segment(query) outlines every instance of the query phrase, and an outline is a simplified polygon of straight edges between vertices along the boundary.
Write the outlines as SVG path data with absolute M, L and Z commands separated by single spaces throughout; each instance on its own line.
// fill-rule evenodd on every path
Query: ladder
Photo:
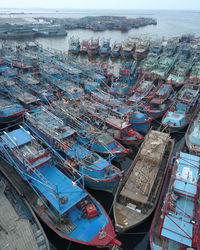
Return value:
M 82 217 L 87 217 L 86 206 L 85 201 L 87 200 L 83 199 L 82 199 L 80 203 L 81 205 Z

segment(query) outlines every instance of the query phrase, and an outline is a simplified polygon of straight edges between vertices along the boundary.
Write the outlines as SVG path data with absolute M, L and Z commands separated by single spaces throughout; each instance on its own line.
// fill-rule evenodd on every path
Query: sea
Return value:
M 187 10 L 108 10 L 64 9 L 57 9 L 53 10 L 48 9 L 44 10 L 38 9 L 0 9 L 0 18 L 6 18 L 10 20 L 14 18 L 24 18 L 28 20 L 32 19 L 35 17 L 46 17 L 69 18 L 67 17 L 78 18 L 88 16 L 103 16 L 107 15 L 118 16 L 126 16 L 127 18 L 146 17 L 156 18 L 157 22 L 157 25 L 152 25 L 136 29 L 132 29 L 127 32 L 115 31 L 108 31 L 94 32 L 90 30 L 80 30 L 82 29 L 69 30 L 66 37 L 37 38 L 34 40 L 47 49 L 53 49 L 67 53 L 68 47 L 68 41 L 71 36 L 79 37 L 80 41 L 84 39 L 96 38 L 103 39 L 103 38 L 110 39 L 111 45 L 115 41 L 121 42 L 130 37 L 138 37 L 153 40 L 162 40 L 187 34 L 193 34 L 197 37 L 200 36 L 200 10 L 187 11 Z M 153 216 L 153 214 L 149 219 L 139 226 L 122 234 L 118 235 L 118 239 L 122 242 L 122 249 L 127 250 L 143 250 L 150 249 L 149 242 L 149 232 Z M 42 222 L 41 222 L 49 240 L 58 250 L 78 250 L 97 249 L 92 247 L 81 245 L 62 239 L 58 236 Z M 100 191 L 88 190 L 104 207 L 110 216 L 111 220 L 113 221 L 112 207 L 113 203 L 113 194 Z M 126 171 L 129 167 L 134 157 L 134 154 L 126 158 L 122 162 L 114 164 Z M 121 63 L 120 59 L 114 62 L 109 59 L 106 59 L 108 63 L 114 66 L 118 65 L 117 70 Z M 175 140 L 179 140 L 184 134 L 175 136 Z M 159 120 L 154 125 L 155 127 L 159 125 Z M 18 43 L 22 41 L 14 41 Z

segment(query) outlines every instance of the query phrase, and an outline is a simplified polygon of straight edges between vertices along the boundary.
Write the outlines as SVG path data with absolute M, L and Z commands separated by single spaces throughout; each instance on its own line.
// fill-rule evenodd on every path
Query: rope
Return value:
M 69 250 L 71 245 L 71 240 L 68 245 L 68 246 L 67 250 Z

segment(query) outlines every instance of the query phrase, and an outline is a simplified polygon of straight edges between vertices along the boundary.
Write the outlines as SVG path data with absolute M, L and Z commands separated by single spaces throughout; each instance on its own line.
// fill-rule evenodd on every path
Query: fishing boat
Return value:
M 0 90 L 2 93 L 7 94 L 9 89 L 13 87 L 16 83 L 16 79 L 12 77 L 9 78 L 2 76 L 0 78 Z
M 19 60 L 13 60 L 12 62 L 12 66 L 21 70 L 27 70 L 33 68 L 33 66 L 27 62 L 26 62 L 21 59 L 17 59 Z
M 99 54 L 99 50 L 100 46 L 99 43 L 99 39 L 90 39 L 89 44 L 88 51 L 88 55 L 90 56 L 97 55 Z
M 102 44 L 100 48 L 100 55 L 103 56 L 109 56 L 111 47 L 110 46 L 110 40 L 108 39 L 103 39 Z
M 144 138 L 140 133 L 131 128 L 131 123 L 125 119 L 125 117 L 120 113 L 111 109 L 110 109 L 102 104 L 96 102 L 92 102 L 88 100 L 83 100 L 81 103 L 83 107 L 84 112 L 81 118 L 89 122 L 96 127 L 108 133 L 121 143 L 128 146 L 133 145 L 137 146 L 141 143 Z
M 89 41 L 85 40 L 83 40 L 80 45 L 80 53 L 83 54 L 87 54 L 88 53 Z
M 167 55 L 169 57 L 173 57 L 177 52 L 177 47 L 178 49 L 177 42 L 177 41 L 176 41 L 171 40 L 167 41 L 163 49 L 163 53 Z
M 29 110 L 34 109 L 34 107 L 38 106 L 40 102 L 40 99 L 37 97 L 33 95 L 29 92 L 23 89 L 18 86 L 15 86 L 15 88 L 11 90 L 9 94 L 18 100 L 23 106 L 25 108 Z
M 5 124 L 3 125 L 10 123 L 17 123 L 21 120 L 22 120 L 23 113 L 27 110 L 26 109 L 16 101 L 9 97 L 9 96 L 1 94 L 0 97 L 0 124 Z
M 50 250 L 49 243 L 40 223 L 37 218 L 30 206 L 25 199 L 20 196 L 10 182 L 6 179 L 4 175 L 0 173 L 0 224 L 1 228 L 0 235 L 0 243 L 1 249 L 16 249 L 27 250 L 27 248 L 37 250 L 41 249 Z
M 184 84 L 185 80 L 191 69 L 193 64 L 193 60 L 188 60 L 187 62 L 179 60 L 175 65 L 172 71 L 166 80 L 166 82 L 171 84 L 174 88 L 178 88 L 182 86 Z
M 198 62 L 196 62 L 192 68 L 188 78 L 189 78 L 189 80 L 191 84 L 198 83 L 200 82 L 200 63 Z
M 25 58 L 23 59 L 29 63 L 29 64 L 33 66 L 34 67 L 30 70 L 33 72 L 35 71 L 37 72 L 38 65 L 39 61 L 39 59 L 37 55 L 38 54 L 33 54 L 27 51 L 25 51 L 21 52 L 22 59 L 23 58 Z
M 32 41 L 28 42 L 30 41 L 26 42 L 25 47 L 26 51 L 27 50 L 37 51 L 39 49 L 39 45 L 35 42 Z
M 130 87 L 127 82 L 123 81 L 113 81 L 111 85 L 110 89 L 108 93 L 112 94 L 115 98 L 126 99 L 126 96 L 129 95 L 129 91 Z
M 160 55 L 163 51 L 163 44 L 159 41 L 154 41 L 150 44 L 149 48 L 149 52 L 148 56 L 152 56 L 156 57 Z
M 135 50 L 133 54 L 133 58 L 138 61 L 144 59 L 147 55 L 149 51 L 149 42 L 147 41 L 141 41 L 137 43 L 136 46 Z
M 138 132 L 145 134 L 149 131 L 152 119 L 152 118 L 149 117 L 147 113 L 144 109 L 137 105 L 132 107 L 128 106 L 122 107 L 118 107 L 116 110 L 124 115 L 126 118 L 131 124 L 131 128 L 133 128 Z
M 81 98 L 84 94 L 84 93 L 83 89 L 77 86 L 73 83 L 69 81 L 63 81 L 65 80 L 61 81 L 54 82 L 54 87 L 55 87 L 64 93 L 62 94 L 64 95 L 70 100 L 75 100 Z
M 10 78 L 8 77 L 16 77 L 18 74 L 18 70 L 17 68 L 13 68 L 6 65 L 2 65 L 4 66 L 0 66 L 0 72 L 2 76 Z
M 104 60 L 104 62 L 99 64 L 99 68 L 100 67 L 103 74 L 105 78 L 105 80 L 107 83 L 111 82 L 112 79 L 115 78 L 114 73 L 114 66 L 113 66 L 108 63 L 107 64 Z M 98 64 L 97 65 L 98 67 Z
M 104 31 L 106 29 L 106 25 L 103 23 L 97 22 L 99 21 L 95 21 L 93 22 L 89 25 L 90 29 L 92 29 L 94 31 Z
M 112 46 L 111 51 L 111 55 L 110 53 L 111 57 L 115 58 L 113 57 L 119 57 L 120 55 L 122 46 L 121 43 L 119 43 L 115 41 L 113 45 Z
M 120 68 L 119 73 L 120 76 L 124 76 L 128 75 L 131 76 L 135 73 L 137 64 L 135 60 L 131 59 L 133 60 L 129 61 L 127 60 L 123 62 Z
M 116 230 L 120 233 L 137 226 L 143 222 L 151 215 L 155 208 L 162 188 L 162 184 L 165 176 L 168 164 L 168 160 L 170 159 L 174 143 L 168 134 L 157 131 L 151 130 L 146 136 L 131 166 L 125 176 L 123 180 L 119 185 L 114 198 L 113 204 L 113 208 L 115 223 Z
M 76 130 L 78 140 L 81 144 L 95 152 L 106 157 L 107 158 L 111 157 L 112 160 L 118 160 L 126 156 L 130 151 L 123 146 L 111 136 L 109 134 L 98 129 L 87 122 L 82 120 L 81 118 L 83 111 L 77 103 L 70 105 L 66 102 L 65 98 L 61 100 L 55 100 L 51 102 L 52 105 L 56 114 L 60 117 L 72 128 Z
M 82 73 L 82 70 L 78 68 L 73 65 L 73 63 L 68 61 L 69 62 L 64 62 L 56 60 L 55 62 L 54 60 L 55 67 L 60 70 L 60 75 L 59 77 L 59 73 L 57 79 L 62 79 L 63 75 L 65 77 L 63 78 L 69 81 L 76 82 L 77 82 L 77 81 Z
M 87 64 L 81 64 L 81 74 L 80 74 L 82 78 L 87 81 L 87 80 L 90 81 L 90 80 L 94 81 L 98 83 L 102 83 L 105 84 L 106 78 L 104 75 L 104 71 L 100 64 L 88 62 Z M 77 79 L 76 80 L 77 82 Z
M 0 66 L 5 65 L 7 63 L 5 61 L 1 56 L 0 61 Z
M 81 145 L 74 129 L 64 124 L 64 122 L 56 116 L 43 107 L 38 111 L 31 114 L 26 114 L 26 119 L 33 130 L 34 133 L 38 133 L 48 144 L 52 145 L 55 150 L 66 160 L 72 165 L 77 172 L 84 175 L 84 180 L 87 187 L 95 189 L 110 191 L 115 187 L 118 182 L 120 178 L 120 170 L 96 153 L 89 151 L 83 144 Z M 64 167 L 60 170 L 64 172 L 69 170 Z
M 80 45 L 79 38 L 76 38 L 72 36 L 73 37 L 70 37 L 69 41 L 69 45 L 68 52 L 72 54 L 78 54 L 80 51 Z
M 67 31 L 66 31 L 64 26 L 58 25 L 60 26 L 51 24 L 49 25 L 51 26 L 47 26 L 39 27 L 39 29 L 37 29 L 37 35 L 40 37 L 50 37 L 65 36 L 67 35 Z
M 147 97 L 151 92 L 155 90 L 155 88 L 154 81 L 149 81 L 142 79 L 141 80 L 137 82 L 133 88 L 132 92 L 133 92 L 131 97 L 128 98 L 127 103 L 128 105 L 132 105 L 136 104 L 140 102 L 145 98 L 147 98 Z
M 12 80 L 14 79 L 7 80 L 6 78 L 2 78 L 1 80 L 2 86 L 1 84 L 0 88 L 3 92 L 4 93 L 12 98 L 13 98 L 19 101 L 20 105 L 21 103 L 25 109 L 31 109 L 39 105 L 40 100 L 39 98 L 33 95 L 27 90 L 26 90 L 18 85 L 18 81 Z
M 135 60 L 129 61 L 126 60 L 122 65 L 119 71 L 119 76 L 117 79 L 113 80 L 110 88 L 108 92 L 113 95 L 117 98 L 123 99 L 125 101 L 126 98 L 129 94 L 130 90 L 131 90 L 133 85 L 135 84 L 137 80 L 138 74 L 136 70 L 136 62 Z
M 185 43 L 184 43 L 178 48 L 179 60 L 180 61 L 185 61 L 183 62 L 192 61 L 190 60 L 191 58 L 191 49 L 190 45 L 189 45 Z
M 178 131 L 183 130 L 189 123 L 196 109 L 197 109 L 196 105 L 199 98 L 199 89 L 197 86 L 191 85 L 187 85 L 183 86 L 179 91 L 174 102 L 169 109 L 165 114 L 163 117 L 161 122 L 163 127 L 172 133 Z
M 192 120 L 191 120 L 185 135 L 186 143 L 187 146 L 190 152 L 196 155 L 200 156 L 200 104 L 199 102 L 196 111 L 196 112 L 193 116 Z
M 134 50 L 135 48 L 135 44 L 136 42 L 134 38 L 129 38 L 122 43 L 121 53 L 121 57 L 125 58 L 130 57 L 134 56 L 133 55 Z
M 164 54 L 158 59 L 154 65 L 153 69 L 151 71 L 151 79 L 154 80 L 158 79 L 163 80 L 164 80 L 168 77 L 174 66 L 176 61 L 177 61 L 178 56 L 176 55 L 172 57 L 168 57 L 168 56 Z
M 137 69 L 139 74 L 139 77 L 140 79 L 143 78 L 147 80 L 151 80 L 151 71 L 153 70 L 154 66 L 156 63 L 158 59 L 158 57 L 150 56 L 146 57 L 145 59 L 141 60 L 139 64 Z
M 121 23 L 116 27 L 121 31 L 126 32 L 130 30 L 131 28 L 132 30 L 132 28 L 131 24 L 128 24 L 127 22 L 123 22 Z
M 152 250 L 165 249 L 199 249 L 200 244 L 199 239 L 200 239 L 199 226 L 199 194 L 198 190 L 200 158 L 197 156 L 187 153 L 179 152 L 171 163 L 172 167 L 168 171 L 164 183 L 163 189 L 156 210 L 150 230 L 150 245 Z
M 53 62 L 52 60 L 50 64 L 45 63 L 41 63 L 40 61 L 39 68 L 39 72 L 40 72 L 43 79 L 48 81 L 50 84 L 58 81 L 62 79 L 62 74 L 59 68 L 54 65 Z
M 150 117 L 153 119 L 160 118 L 168 109 L 172 103 L 175 96 L 175 92 L 170 84 L 163 83 L 161 82 L 156 89 L 156 90 L 153 96 L 150 101 L 147 102 L 145 107 L 148 115 Z
M 20 85 L 24 87 L 26 89 L 30 91 L 31 93 L 32 94 L 40 99 L 43 103 L 47 103 L 48 102 L 55 97 L 52 92 L 49 84 L 45 82 L 41 82 L 41 80 L 34 77 L 30 74 L 23 74 L 19 76 L 20 82 L 21 83 Z
M 134 128 L 136 131 L 141 132 L 145 134 L 147 133 L 150 127 L 151 121 L 151 119 L 143 109 L 141 110 L 139 106 L 137 105 L 133 106 L 129 106 L 123 102 L 122 102 L 103 90 L 100 90 L 96 91 L 91 91 L 90 93 L 92 98 L 100 103 L 102 103 L 107 106 L 116 111 L 126 118 L 131 124 L 131 128 Z
M 85 191 L 84 187 L 80 183 L 82 176 L 78 178 L 74 176 L 73 172 L 69 171 L 68 175 L 61 172 L 58 168 L 59 166 L 67 163 L 57 159 L 58 156 L 47 144 L 45 148 L 25 129 L 20 127 L 8 132 L 3 132 L 0 136 L 0 148 L 3 158 L 11 165 L 5 164 L 4 171 L 7 172 L 9 177 L 18 188 L 23 196 L 27 199 L 29 203 L 40 218 L 56 233 L 62 238 L 82 244 L 103 247 L 107 246 L 120 245 L 120 242 L 116 238 L 112 224 L 108 216 L 103 208 L 90 194 Z M 40 137 L 40 142 L 45 143 Z
M 93 80 L 87 79 L 88 80 L 83 80 L 83 87 L 85 92 L 88 93 L 93 90 L 100 89 L 101 87 L 101 85 L 99 81 L 97 82 Z

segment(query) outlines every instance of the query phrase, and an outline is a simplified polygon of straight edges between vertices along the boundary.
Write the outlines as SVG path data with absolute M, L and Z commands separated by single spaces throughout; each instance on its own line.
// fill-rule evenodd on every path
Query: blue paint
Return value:
M 114 167 L 106 160 L 97 154 L 92 152 L 82 145 L 79 142 L 80 137 L 78 137 L 74 130 L 64 124 L 64 122 L 51 113 L 44 109 L 42 109 L 34 113 L 27 115 L 27 119 L 33 131 L 36 135 L 38 134 L 59 153 L 67 160 L 69 164 L 75 164 L 75 169 L 85 176 L 85 184 L 89 179 L 90 187 L 93 182 L 93 188 L 102 189 L 99 187 L 99 183 L 103 189 L 106 189 L 106 186 L 101 185 L 101 182 L 111 182 L 114 188 L 119 178 L 118 169 Z M 65 168 L 62 169 L 64 172 Z
M 52 205 L 57 211 L 59 216 L 64 219 L 66 217 L 70 218 L 75 227 L 73 231 L 67 234 L 58 227 L 62 236 L 64 236 L 71 240 L 78 240 L 86 244 L 94 238 L 99 232 L 102 229 L 109 223 L 107 216 L 102 207 L 90 196 L 81 187 L 78 180 L 72 175 L 74 179 L 72 180 L 57 169 L 55 165 L 56 164 L 55 159 L 51 158 L 51 162 L 43 164 L 35 171 L 27 172 L 26 165 L 21 162 L 20 158 L 24 156 L 23 151 L 26 147 L 29 147 L 33 143 L 38 144 L 34 137 L 30 135 L 27 131 L 22 128 L 8 132 L 7 136 L 3 134 L 0 137 L 1 140 L 0 149 L 4 156 L 16 169 L 38 194 L 41 199 L 41 193 L 51 206 L 47 205 L 50 212 Z M 81 202 L 82 199 L 87 199 L 88 204 L 93 203 L 98 211 L 98 216 L 92 218 L 82 217 L 82 211 L 75 205 Z M 58 201 L 58 197 L 67 197 L 66 202 L 62 203 Z M 17 146 L 10 142 L 8 138 L 15 139 Z M 37 145 L 38 152 L 41 156 L 42 146 L 39 150 L 39 144 Z M 29 151 L 31 159 L 34 156 Z M 103 240 L 101 244 L 106 244 Z M 58 222 L 61 218 L 57 217 Z M 52 156 L 54 153 L 52 149 Z M 12 153 L 20 151 L 18 153 Z M 44 150 L 48 151 L 49 149 Z M 13 151 L 15 147 L 15 151 Z

